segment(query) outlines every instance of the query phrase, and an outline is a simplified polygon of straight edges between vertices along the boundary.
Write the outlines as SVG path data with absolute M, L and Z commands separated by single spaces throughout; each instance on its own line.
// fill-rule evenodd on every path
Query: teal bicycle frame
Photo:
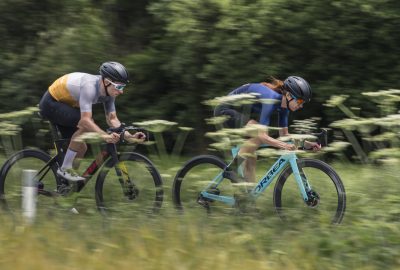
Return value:
M 300 172 L 297 162 L 298 158 L 294 152 L 280 156 L 267 172 L 259 181 L 249 193 L 249 195 L 255 199 L 270 185 L 273 180 L 286 166 L 289 163 L 293 171 L 294 176 L 300 190 L 301 195 L 306 202 L 310 199 L 308 195 L 311 190 L 311 187 L 306 178 L 303 172 Z M 201 193 L 204 198 L 207 198 L 215 201 L 219 201 L 226 204 L 233 206 L 235 205 L 235 198 L 230 196 L 222 196 L 214 194 L 207 192 L 211 187 L 216 187 L 224 180 L 223 171 L 217 175 Z M 234 157 L 239 153 L 239 147 L 235 147 L 231 149 L 233 157 Z M 240 165 L 239 169 L 239 173 L 243 175 L 243 171 Z

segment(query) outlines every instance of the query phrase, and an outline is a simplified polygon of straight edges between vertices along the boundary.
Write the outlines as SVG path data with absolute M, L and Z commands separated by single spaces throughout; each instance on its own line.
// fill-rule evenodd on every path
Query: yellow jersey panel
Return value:
M 49 88 L 49 92 L 54 99 L 60 102 L 64 103 L 73 107 L 79 108 L 79 102 L 72 97 L 67 87 L 68 74 L 65 75 L 57 79 Z

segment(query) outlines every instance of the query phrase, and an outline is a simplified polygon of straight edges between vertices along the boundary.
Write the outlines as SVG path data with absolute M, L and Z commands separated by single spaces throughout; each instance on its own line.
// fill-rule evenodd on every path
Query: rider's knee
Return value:
M 252 144 L 255 146 L 253 147 L 258 147 L 256 148 L 260 147 L 261 143 L 262 145 L 262 139 L 260 134 L 259 136 L 253 137 L 254 138 L 250 139 Z
M 81 118 L 77 125 L 78 129 L 78 131 L 82 132 L 86 132 L 89 131 L 87 127 L 91 125 L 91 120 L 86 118 Z
M 83 155 L 85 154 L 88 148 L 86 143 L 82 143 L 80 151 Z
M 252 119 L 250 119 L 247 123 L 247 125 L 256 124 L 260 124 L 258 122 Z
M 87 147 L 86 143 L 81 142 L 77 141 L 74 141 L 71 145 L 70 143 L 69 149 L 71 149 L 73 151 L 77 152 L 77 153 L 79 157 L 83 157 L 83 156 L 86 152 L 87 151 Z

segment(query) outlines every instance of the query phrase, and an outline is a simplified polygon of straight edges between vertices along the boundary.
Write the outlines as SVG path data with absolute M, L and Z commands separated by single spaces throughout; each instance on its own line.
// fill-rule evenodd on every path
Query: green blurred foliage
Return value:
M 351 0 L 347 1 L 321 0 L 315 1 L 293 0 L 209 0 L 195 1 L 177 0 L 173 1 L 161 0 L 82 0 L 64 1 L 46 0 L 35 3 L 29 0 L 3 0 L 0 4 L 0 33 L 3 38 L 0 48 L 2 63 L 0 67 L 0 112 L 14 111 L 39 102 L 41 96 L 52 82 L 60 76 L 68 72 L 81 71 L 95 74 L 101 61 L 112 60 L 120 61 L 127 66 L 133 77 L 133 83 L 117 101 L 117 108 L 121 119 L 128 122 L 158 119 L 164 119 L 195 128 L 195 132 L 190 140 L 198 148 L 205 148 L 204 133 L 212 128 L 203 120 L 212 116 L 211 110 L 202 101 L 227 94 L 230 90 L 244 83 L 263 81 L 270 75 L 282 79 L 291 74 L 303 76 L 310 82 L 315 92 L 314 98 L 304 111 L 296 113 L 295 119 L 318 116 L 323 118 L 321 125 L 325 125 L 344 116 L 339 110 L 321 106 L 332 95 L 348 95 L 348 106 L 362 107 L 361 117 L 374 116 L 378 111 L 376 105 L 363 96 L 362 92 L 380 89 L 399 88 L 400 56 L 399 41 L 400 17 L 400 7 L 396 1 Z M 12 95 L 13 102 L 8 101 Z
M 233 210 L 225 213 L 213 211 L 209 215 L 202 209 L 189 209 L 182 214 L 172 207 L 171 196 L 165 196 L 163 207 L 158 215 L 149 215 L 139 209 L 131 208 L 132 204 L 118 211 L 111 217 L 104 217 L 97 212 L 95 205 L 94 182 L 90 182 L 73 204 L 80 211 L 79 216 L 68 212 L 71 202 L 68 197 L 58 197 L 59 203 L 46 209 L 38 209 L 38 215 L 34 226 L 24 226 L 19 216 L 13 217 L 0 211 L 0 221 L 2 225 L 0 232 L 0 268 L 5 269 L 52 269 L 213 269 L 219 270 L 232 269 L 280 269 L 336 269 L 340 270 L 355 269 L 400 269 L 400 229 L 399 190 L 397 164 L 376 167 L 337 163 L 333 165 L 341 177 L 346 188 L 348 207 L 341 225 L 336 226 L 306 219 L 291 223 L 281 221 L 276 214 L 272 202 L 272 188 L 260 197 L 256 207 L 261 210 L 257 213 L 235 214 Z M 156 163 L 157 167 L 171 175 L 175 175 L 183 161 L 176 163 Z M 172 185 L 171 177 L 165 178 L 165 188 Z M 295 196 L 301 202 L 300 196 Z

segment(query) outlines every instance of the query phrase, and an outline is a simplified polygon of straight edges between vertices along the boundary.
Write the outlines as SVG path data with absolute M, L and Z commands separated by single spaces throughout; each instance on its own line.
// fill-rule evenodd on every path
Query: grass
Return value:
M 77 202 L 70 198 L 62 199 L 59 205 L 51 209 L 40 209 L 36 222 L 32 226 L 24 225 L 18 217 L 14 219 L 4 212 L 0 217 L 0 269 L 188 269 L 400 269 L 400 186 L 397 172 L 398 164 L 373 166 L 350 165 L 342 163 L 333 164 L 343 181 L 347 194 L 347 210 L 342 224 L 338 226 L 305 221 L 293 223 L 283 223 L 274 212 L 272 204 L 272 186 L 267 190 L 258 206 L 264 208 L 260 215 L 253 213 L 239 215 L 234 212 L 219 212 L 208 215 L 202 211 L 186 211 L 184 215 L 176 213 L 171 200 L 171 189 L 173 177 L 183 161 L 170 160 L 162 162 L 154 160 L 164 178 L 165 196 L 163 207 L 158 215 L 150 215 L 137 211 L 128 216 L 114 215 L 108 218 L 102 217 L 96 210 L 93 192 L 94 188 L 94 180 L 79 195 Z M 78 208 L 82 214 L 75 215 L 67 211 L 72 205 Z

